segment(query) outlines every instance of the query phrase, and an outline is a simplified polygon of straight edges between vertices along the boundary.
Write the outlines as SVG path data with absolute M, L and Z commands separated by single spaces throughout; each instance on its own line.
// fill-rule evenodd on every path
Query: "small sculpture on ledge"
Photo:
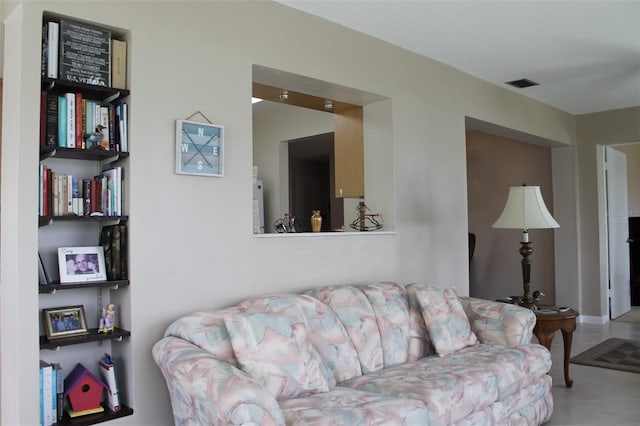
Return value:
M 99 322 L 98 333 L 101 334 L 109 334 L 115 332 L 115 305 L 110 303 L 111 304 L 107 304 L 105 308 L 103 308 L 101 317 Z
M 86 149 L 102 149 L 100 150 L 109 149 L 103 145 L 104 136 L 103 131 L 107 128 L 101 125 L 97 125 L 93 133 L 88 133 L 84 135 Z

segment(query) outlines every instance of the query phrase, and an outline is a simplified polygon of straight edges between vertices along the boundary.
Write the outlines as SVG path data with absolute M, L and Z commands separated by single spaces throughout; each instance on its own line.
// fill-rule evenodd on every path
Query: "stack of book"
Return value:
M 60 19 L 59 22 L 52 21 L 44 22 L 42 36 L 42 77 L 87 85 L 110 87 L 117 89 L 126 89 L 126 42 L 112 38 L 111 30 L 67 19 Z M 68 148 L 89 149 L 103 149 L 128 152 L 127 129 L 127 103 L 110 104 L 103 99 L 85 99 L 82 93 L 72 92 L 60 94 L 41 92 L 41 144 Z
M 42 91 L 41 96 L 41 145 L 81 149 L 99 149 L 123 152 L 128 152 L 128 108 L 126 103 L 111 104 L 103 105 L 98 101 L 86 99 L 81 92 L 70 92 L 59 95 Z
M 123 215 L 122 200 L 122 167 L 118 166 L 106 168 L 100 175 L 83 179 L 66 174 L 55 173 L 50 167 L 44 164 L 40 164 L 39 185 L 39 216 L 92 215 L 119 216 Z
M 55 363 L 51 364 L 43 360 L 40 361 L 39 378 L 40 414 L 40 425 L 45 426 L 49 426 L 55 424 L 62 419 L 64 411 L 64 383 L 62 375 L 62 369 L 60 364 Z

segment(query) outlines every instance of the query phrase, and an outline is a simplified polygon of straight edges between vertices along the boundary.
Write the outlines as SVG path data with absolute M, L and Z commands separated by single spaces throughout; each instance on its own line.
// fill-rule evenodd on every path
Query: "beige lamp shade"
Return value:
M 539 186 L 523 186 L 510 187 L 508 198 L 502 213 L 492 226 L 493 228 L 520 229 L 524 230 L 533 229 L 558 228 L 559 226 L 548 210 L 542 197 Z

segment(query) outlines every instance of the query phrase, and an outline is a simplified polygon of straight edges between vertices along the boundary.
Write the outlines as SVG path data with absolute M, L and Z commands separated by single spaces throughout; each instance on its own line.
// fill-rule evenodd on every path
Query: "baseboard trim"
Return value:
M 578 324 L 579 323 L 592 324 L 598 324 L 600 325 L 605 324 L 609 322 L 609 320 L 608 316 L 596 316 L 580 315 L 577 319 Z

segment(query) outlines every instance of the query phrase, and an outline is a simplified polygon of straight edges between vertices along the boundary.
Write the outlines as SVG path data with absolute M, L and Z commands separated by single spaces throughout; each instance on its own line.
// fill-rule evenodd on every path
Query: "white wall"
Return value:
M 150 425 L 172 424 L 168 395 L 161 374 L 151 360 L 151 348 L 174 318 L 194 310 L 221 307 L 255 294 L 305 290 L 317 285 L 374 280 L 416 281 L 456 287 L 461 294 L 468 293 L 466 172 L 465 155 L 465 115 L 566 144 L 574 144 L 574 117 L 510 91 L 485 83 L 431 60 L 271 2 L 108 2 L 24 1 L 6 21 L 2 183 L 2 245 L 0 301 L 2 402 L 2 425 L 36 424 L 38 337 L 35 255 L 37 246 L 36 197 L 39 90 L 40 30 L 42 9 L 130 30 L 130 177 L 130 266 L 134 363 L 129 367 L 133 378 L 135 414 L 113 424 Z M 384 179 L 392 188 L 394 212 L 395 234 L 369 234 L 283 238 L 257 238 L 252 235 L 252 157 L 251 64 L 258 64 L 390 97 L 385 109 L 391 107 L 392 179 Z M 225 126 L 225 177 L 221 179 L 174 175 L 174 122 L 199 110 L 216 123 Z
M 628 191 L 629 213 L 629 217 L 640 217 L 640 143 L 636 143 L 632 144 L 620 145 L 614 147 L 627 155 L 627 177 Z

